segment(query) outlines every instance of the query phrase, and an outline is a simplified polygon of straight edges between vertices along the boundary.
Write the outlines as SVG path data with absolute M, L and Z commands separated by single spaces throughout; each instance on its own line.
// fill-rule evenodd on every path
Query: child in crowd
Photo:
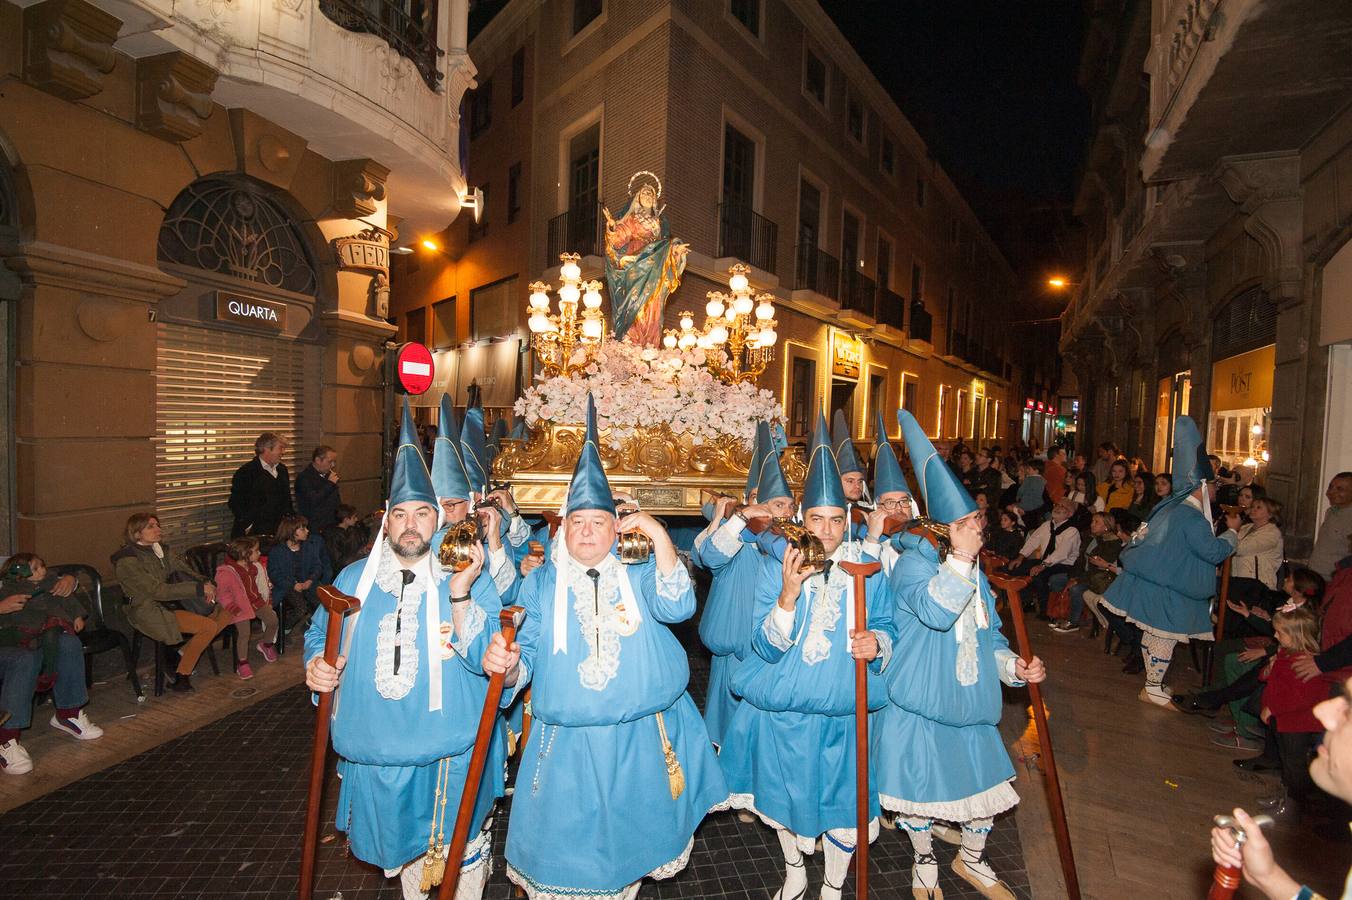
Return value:
M 78 591 L 62 597 L 52 592 L 60 576 L 49 573 L 43 559 L 35 554 L 25 552 L 12 555 L 5 563 L 0 581 L 0 599 L 18 595 L 28 598 L 21 609 L 0 619 L 0 646 L 20 646 L 40 649 L 43 656 L 37 691 L 50 690 L 56 681 L 58 648 L 57 639 L 61 633 L 76 635 L 84 628 L 87 611 Z
M 1087 602 L 1086 595 L 1091 592 L 1096 596 L 1090 606 L 1096 625 L 1101 627 L 1107 624 L 1097 606 L 1097 600 L 1116 577 L 1118 559 L 1122 546 L 1113 517 L 1106 512 L 1097 512 L 1092 515 L 1089 526 L 1090 538 L 1071 572 L 1066 575 L 1053 576 L 1049 583 L 1052 591 L 1057 591 L 1068 585 L 1070 600 L 1068 618 L 1051 625 L 1052 629 L 1060 634 L 1079 630 L 1079 621 Z M 1092 636 L 1096 636 L 1099 630 L 1095 628 Z
M 1046 490 L 1046 482 L 1043 474 L 1045 463 L 1038 459 L 1029 459 L 1020 464 L 1021 477 L 1015 503 L 1022 512 L 1025 523 L 1030 527 L 1040 522 L 1050 502 Z
M 216 602 L 230 611 L 235 632 L 236 673 L 243 681 L 252 678 L 253 672 L 248 660 L 251 623 L 255 617 L 263 623 L 263 636 L 256 646 L 266 662 L 274 662 L 278 657 L 275 645 L 279 620 L 271 605 L 271 586 L 261 564 L 259 543 L 256 538 L 246 536 L 232 540 L 228 546 L 226 560 L 219 565 L 215 574 Z
M 330 582 L 332 569 L 328 553 L 320 540 L 311 538 L 306 517 L 298 515 L 283 516 L 278 526 L 275 545 L 268 552 L 267 573 L 272 585 L 273 604 L 284 613 L 287 633 L 303 621 L 318 604 L 317 587 Z
M 336 514 L 336 523 L 324 530 L 322 538 L 330 558 L 333 572 L 338 572 L 357 558 L 364 557 L 368 549 L 369 534 L 367 529 L 360 519 L 354 506 L 344 504 L 337 507 Z
M 1273 625 L 1279 649 L 1261 676 L 1265 683 L 1262 693 L 1260 718 L 1271 728 L 1275 728 L 1278 752 L 1282 765 L 1282 782 L 1286 796 L 1275 800 L 1274 806 L 1309 799 L 1313 786 L 1308 770 L 1310 755 L 1324 729 L 1313 713 L 1315 705 L 1327 699 L 1329 694 L 1329 682 L 1325 677 L 1305 681 L 1293 670 L 1293 660 L 1300 655 L 1319 653 L 1321 646 L 1318 614 L 1313 605 L 1293 599 L 1274 614 Z
M 987 542 L 987 548 L 994 554 L 1005 559 L 1012 559 L 1017 556 L 1024 541 L 1024 535 L 1016 514 L 1010 510 L 1002 510 L 999 515 L 998 526 L 992 530 Z

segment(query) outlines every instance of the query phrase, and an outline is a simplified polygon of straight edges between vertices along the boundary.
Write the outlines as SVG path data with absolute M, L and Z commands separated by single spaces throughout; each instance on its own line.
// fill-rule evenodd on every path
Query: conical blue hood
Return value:
M 584 442 L 568 491 L 565 515 L 584 510 L 601 510 L 612 513 L 615 509 L 612 491 L 605 474 L 599 452 L 598 433 L 594 400 L 589 393 L 587 401 L 586 424 Z
M 1172 468 L 1174 495 L 1189 495 L 1205 481 L 1210 481 L 1215 477 L 1210 462 L 1207 458 L 1199 431 L 1194 420 L 1187 416 L 1180 416 L 1175 420 Z
M 460 455 L 459 432 L 451 399 L 448 394 L 443 394 L 440 406 L 439 434 L 433 443 L 432 481 L 437 497 L 461 500 L 468 500 L 470 496 L 469 484 Z
M 481 492 L 488 483 L 489 461 L 486 444 L 483 408 L 477 405 L 467 409 L 460 436 L 461 456 L 471 490 Z
M 776 422 L 772 427 L 772 439 L 771 446 L 776 455 L 789 446 L 786 432 L 782 423 Z
M 977 507 L 972 497 L 961 484 L 925 434 L 922 427 L 911 413 L 905 410 L 898 410 L 898 420 L 918 482 L 920 493 L 924 500 L 926 513 L 931 520 L 948 525 L 975 511 Z
M 836 507 L 843 510 L 847 508 L 847 502 L 841 482 L 841 474 L 831 447 L 825 416 L 820 411 L 809 452 L 807 474 L 804 482 L 802 504 L 804 510 L 820 507 Z
M 851 440 L 849 427 L 842 410 L 837 410 L 834 415 L 832 426 L 832 437 L 831 444 L 836 463 L 842 475 L 854 472 L 864 476 L 865 471 L 857 456 L 854 446 Z
M 506 417 L 502 416 L 497 419 L 493 427 L 491 436 L 488 442 L 488 446 L 490 453 L 490 458 L 495 457 L 501 448 L 501 440 L 509 435 L 509 425 Z
M 757 502 L 761 503 L 780 497 L 792 498 L 793 494 L 779 462 L 780 452 L 771 445 L 767 453 L 761 458 L 757 476 Z
M 757 424 L 750 463 L 744 493 L 747 498 L 757 486 L 761 463 L 766 454 L 771 452 L 771 437 L 768 423 L 762 421 Z
M 905 478 L 894 449 L 887 438 L 883 413 L 880 408 L 876 413 L 877 418 L 876 447 L 874 455 L 874 486 L 873 495 L 876 499 L 885 493 L 899 491 L 910 495 L 912 491 Z
M 390 482 L 389 507 L 412 501 L 422 501 L 434 507 L 438 505 L 430 474 L 427 469 L 416 430 L 413 423 L 407 398 L 404 399 L 398 445 L 395 452 Z
M 512 439 L 524 442 L 529 439 L 529 434 L 523 417 L 514 417 L 514 423 L 508 436 Z

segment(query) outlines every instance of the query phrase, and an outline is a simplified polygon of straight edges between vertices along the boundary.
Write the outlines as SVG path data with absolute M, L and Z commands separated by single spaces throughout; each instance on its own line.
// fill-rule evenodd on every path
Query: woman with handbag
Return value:
M 211 582 L 203 580 L 166 544 L 161 543 L 162 531 L 157 515 L 151 513 L 137 513 L 128 518 L 124 531 L 125 543 L 111 558 L 117 578 L 128 601 L 127 616 L 132 626 L 145 635 L 168 646 L 180 644 L 190 635 L 182 649 L 171 689 L 180 692 L 192 691 L 190 676 L 201 654 L 220 631 L 230 624 L 230 613 L 215 604 L 215 587 Z

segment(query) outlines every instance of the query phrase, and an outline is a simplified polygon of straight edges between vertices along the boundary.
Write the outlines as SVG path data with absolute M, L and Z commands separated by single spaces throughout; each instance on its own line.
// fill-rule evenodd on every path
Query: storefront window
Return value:
M 1273 374 L 1275 367 L 1275 344 L 1217 361 L 1212 367 L 1212 387 L 1208 446 L 1228 466 L 1248 465 L 1258 469 L 1263 468 L 1272 399 Z

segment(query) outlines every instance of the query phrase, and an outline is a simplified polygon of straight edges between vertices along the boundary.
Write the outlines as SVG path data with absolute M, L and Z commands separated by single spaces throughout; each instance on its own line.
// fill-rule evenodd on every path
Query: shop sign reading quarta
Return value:
M 218 289 L 216 293 L 216 319 L 253 328 L 280 332 L 284 330 L 286 321 L 286 304 L 278 302 L 244 295 Z

